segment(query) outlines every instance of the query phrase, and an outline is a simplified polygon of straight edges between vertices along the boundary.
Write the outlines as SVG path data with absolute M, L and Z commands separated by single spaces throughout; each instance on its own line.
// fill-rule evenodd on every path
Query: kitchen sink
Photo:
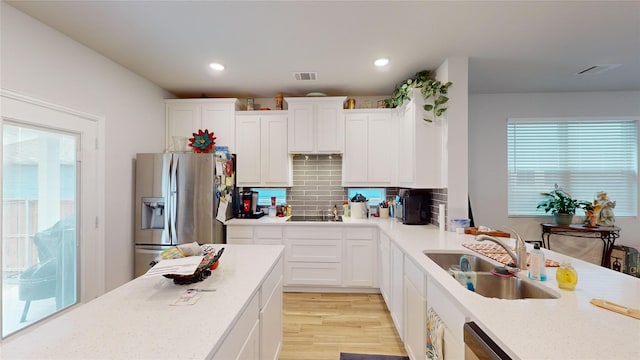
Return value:
M 424 251 L 424 254 L 442 268 L 447 271 L 458 270 L 460 257 L 464 255 L 468 258 L 471 265 L 471 270 L 476 272 L 476 282 L 474 291 L 478 294 L 485 297 L 504 299 L 556 299 L 560 297 L 549 289 L 535 283 L 531 280 L 519 278 L 514 276 L 508 277 L 494 275 L 490 271 L 495 268 L 495 265 L 489 261 L 478 256 L 462 252 L 441 253 Z
M 448 253 L 424 252 L 424 254 L 442 268 L 448 271 L 454 269 L 459 271 L 459 264 L 461 256 L 465 255 L 470 262 L 472 271 L 481 272 L 488 272 L 495 268 L 496 265 L 478 256 L 462 252 Z

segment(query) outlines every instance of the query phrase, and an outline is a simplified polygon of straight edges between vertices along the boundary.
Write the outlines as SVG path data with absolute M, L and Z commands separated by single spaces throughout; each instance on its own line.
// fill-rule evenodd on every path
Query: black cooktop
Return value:
M 342 216 L 338 216 L 338 220 L 328 219 L 324 219 L 320 216 L 291 216 L 291 218 L 287 221 L 296 222 L 333 222 L 337 221 L 338 222 L 342 222 Z

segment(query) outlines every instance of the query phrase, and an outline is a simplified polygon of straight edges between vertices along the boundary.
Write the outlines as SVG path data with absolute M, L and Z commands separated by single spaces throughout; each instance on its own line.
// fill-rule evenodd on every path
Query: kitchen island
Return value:
M 162 277 L 138 278 L 39 326 L 4 341 L 0 349 L 0 358 L 5 359 L 227 359 L 251 353 L 247 358 L 264 358 L 275 359 L 281 345 L 282 309 L 282 246 L 253 246 L 213 245 L 217 249 L 226 247 L 219 266 L 205 281 L 189 285 L 175 285 L 172 280 Z M 197 292 L 201 296 L 194 305 L 171 305 L 190 288 L 216 290 Z M 262 327 L 267 327 L 268 331 L 262 333 Z
M 291 243 L 287 234 L 296 229 L 318 232 L 324 229 L 342 229 L 344 234 L 355 229 L 372 228 L 377 230 L 380 245 L 386 237 L 390 248 L 398 248 L 402 254 L 397 258 L 404 262 L 404 286 L 406 295 L 408 281 L 416 277 L 406 269 L 416 268 L 421 272 L 426 295 L 419 307 L 440 305 L 440 309 L 445 309 L 444 318 L 458 321 L 447 324 L 454 340 L 462 342 L 462 323 L 472 320 L 513 359 L 611 359 L 640 360 L 640 346 L 636 343 L 640 337 L 640 320 L 609 311 L 590 304 L 591 299 L 600 298 L 629 307 L 640 308 L 640 279 L 570 257 L 579 277 L 575 291 L 559 290 L 555 277 L 556 268 L 547 267 L 548 281 L 537 283 L 560 297 L 556 299 L 533 299 L 511 300 L 484 297 L 464 288 L 448 272 L 424 255 L 423 251 L 448 252 L 462 252 L 479 255 L 461 245 L 475 242 L 474 236 L 442 231 L 431 225 L 404 225 L 395 219 L 377 219 L 353 220 L 346 217 L 343 222 L 292 222 L 264 217 L 257 220 L 232 219 L 227 225 L 239 236 L 244 233 L 253 236 L 253 241 L 266 241 L 285 244 L 285 249 Z M 409 306 L 394 316 L 396 304 L 391 296 L 384 296 L 388 306 L 400 334 L 407 347 L 413 331 L 403 332 L 415 318 L 420 318 L 425 310 Z M 547 258 L 560 262 L 569 257 L 546 249 L 542 249 Z M 388 270 L 386 275 L 379 274 L 374 287 L 383 289 Z M 377 269 L 383 268 L 384 251 L 379 251 Z M 400 267 L 400 294 L 402 294 L 403 271 Z M 250 243 L 251 237 L 237 240 Z M 525 270 L 517 276 L 527 278 Z M 345 261 L 343 268 L 348 269 L 350 263 Z M 424 342 L 416 354 L 424 350 Z M 409 304 L 406 297 L 400 303 Z M 335 291 L 346 290 L 343 285 Z M 280 241 L 273 234 L 281 234 Z M 460 358 L 458 353 L 450 358 Z M 419 342 L 425 338 L 417 336 Z M 486 258 L 497 265 L 501 264 Z

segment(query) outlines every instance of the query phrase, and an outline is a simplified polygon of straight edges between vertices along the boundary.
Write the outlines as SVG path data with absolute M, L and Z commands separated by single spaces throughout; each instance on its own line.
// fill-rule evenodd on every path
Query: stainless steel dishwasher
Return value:
M 465 359 L 466 360 L 505 360 L 512 358 L 506 354 L 478 325 L 473 322 L 468 322 L 464 324 Z

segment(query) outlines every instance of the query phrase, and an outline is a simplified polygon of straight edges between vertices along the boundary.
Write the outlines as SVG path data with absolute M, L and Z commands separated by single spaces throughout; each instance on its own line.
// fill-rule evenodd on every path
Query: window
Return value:
M 372 205 L 376 205 L 387 199 L 386 198 L 386 188 L 348 188 L 348 200 L 352 199 L 357 193 L 359 193 L 366 197 L 368 201 L 370 206 Z
M 594 120 L 574 119 L 508 119 L 507 129 L 508 215 L 513 216 L 527 216 L 544 214 L 542 210 L 536 208 L 537 203 L 542 199 L 541 192 L 551 191 L 556 183 L 578 200 L 592 201 L 600 190 L 606 192 L 611 200 L 616 201 L 615 214 L 619 216 L 637 216 L 637 210 L 638 166 L 637 168 L 638 130 L 637 120 L 623 119 Z
M 258 192 L 258 206 L 271 206 L 271 197 L 274 196 L 276 197 L 276 205 L 282 205 L 287 203 L 286 196 L 286 188 L 251 188 L 252 191 Z

